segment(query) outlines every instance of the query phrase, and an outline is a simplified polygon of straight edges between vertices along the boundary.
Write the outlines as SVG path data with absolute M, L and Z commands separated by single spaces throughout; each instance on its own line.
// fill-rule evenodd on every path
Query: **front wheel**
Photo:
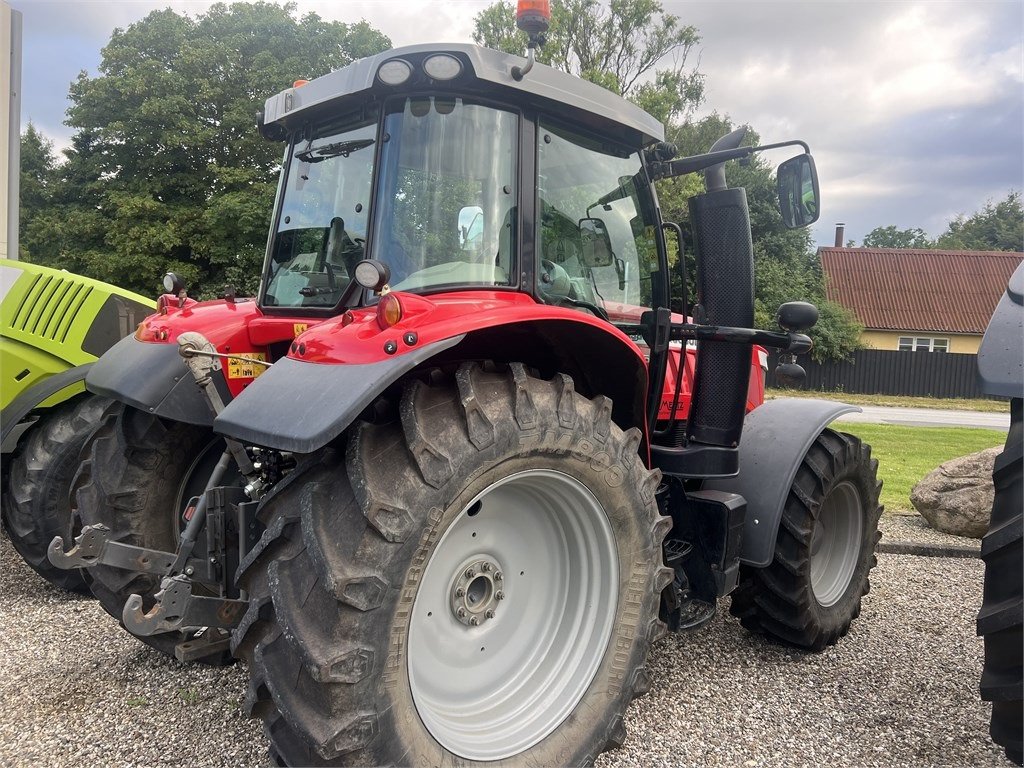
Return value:
M 643 666 L 650 645 L 663 629 L 657 617 L 660 591 L 672 574 L 661 565 L 660 546 L 670 522 L 658 513 L 654 494 L 660 475 L 645 469 L 638 455 L 639 431 L 622 432 L 611 420 L 611 402 L 578 396 L 566 375 L 547 382 L 528 376 L 521 365 L 499 373 L 468 364 L 458 369 L 453 386 L 431 386 L 416 380 L 406 387 L 395 423 L 358 425 L 350 434 L 346 456 L 331 447 L 313 455 L 273 490 L 260 512 L 268 531 L 241 570 L 241 587 L 249 592 L 252 607 L 235 633 L 236 651 L 249 662 L 251 681 L 248 704 L 253 714 L 263 716 L 275 755 L 287 765 L 432 765 L 512 759 L 544 765 L 585 764 L 624 738 L 623 710 L 649 683 Z
M 882 511 L 879 501 L 881 484 L 877 479 L 877 461 L 871 458 L 870 446 L 851 435 L 827 429 L 820 434 L 803 457 L 785 503 L 772 561 L 766 568 L 742 567 L 740 585 L 732 595 L 731 612 L 740 618 L 744 627 L 779 641 L 813 651 L 824 650 L 845 635 L 860 612 L 862 596 L 869 592 L 869 572 L 876 564 L 875 547 L 879 539 L 878 522 Z

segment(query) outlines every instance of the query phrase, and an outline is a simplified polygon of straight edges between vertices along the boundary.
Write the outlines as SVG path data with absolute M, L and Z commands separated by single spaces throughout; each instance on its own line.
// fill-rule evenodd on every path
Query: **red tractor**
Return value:
M 261 288 L 256 300 L 191 301 L 172 275 L 158 312 L 94 365 L 87 387 L 115 401 L 94 435 L 75 487 L 84 529 L 69 552 L 58 537 L 49 549 L 52 562 L 91 570 L 93 589 L 107 610 L 148 643 L 182 659 L 244 658 L 252 676 L 245 707 L 263 720 L 277 761 L 291 765 L 518 763 L 577 765 L 622 742 L 625 707 L 650 686 L 644 664 L 650 646 L 665 631 L 702 625 L 725 595 L 746 628 L 814 652 L 837 642 L 858 614 L 875 558 L 879 486 L 868 446 L 827 426 L 850 406 L 813 400 L 762 400 L 761 350 L 807 351 L 817 310 L 799 302 L 779 309 L 780 331 L 753 330 L 752 248 L 744 189 L 728 188 L 723 164 L 766 148 L 739 147 L 739 131 L 720 140 L 707 154 L 676 159 L 658 121 L 605 89 L 528 60 L 469 45 L 422 45 L 388 51 L 276 95 L 259 116 L 260 131 L 287 144 Z M 670 313 L 668 248 L 653 181 L 702 172 L 708 190 L 689 201 L 699 287 L 692 319 Z M 791 227 L 817 218 L 818 180 L 805 144 L 777 173 L 783 218 Z

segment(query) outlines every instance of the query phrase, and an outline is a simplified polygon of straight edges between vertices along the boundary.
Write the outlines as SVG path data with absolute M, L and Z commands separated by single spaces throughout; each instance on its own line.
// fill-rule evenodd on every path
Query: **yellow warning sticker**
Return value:
M 227 359 L 227 378 L 232 379 L 255 378 L 262 374 L 268 367 L 251 361 L 256 360 L 266 361 L 266 357 L 265 353 L 253 352 L 248 352 L 243 354 L 245 359 L 231 357 Z
M 297 336 L 301 333 L 308 329 L 308 324 L 304 323 L 294 323 L 293 326 L 293 336 Z

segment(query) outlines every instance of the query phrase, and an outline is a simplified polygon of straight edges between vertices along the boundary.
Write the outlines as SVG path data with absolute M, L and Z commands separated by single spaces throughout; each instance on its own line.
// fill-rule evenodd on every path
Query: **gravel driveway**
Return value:
M 872 590 L 850 635 L 834 648 L 817 655 L 805 655 L 770 644 L 745 632 L 726 611 L 696 633 L 668 636 L 651 654 L 652 691 L 632 706 L 627 721 L 629 736 L 624 747 L 601 757 L 600 766 L 881 766 L 904 765 L 1009 766 L 987 737 L 989 707 L 977 698 L 983 644 L 975 637 L 974 617 L 981 600 L 982 564 L 978 560 L 881 555 Z M 23 564 L 4 536 L 0 540 L 0 766 L 47 766 L 268 765 L 263 731 L 238 709 L 247 685 L 243 667 L 216 669 L 182 665 L 146 648 L 121 630 L 92 600 L 67 595 L 47 585 Z M 884 521 L 887 537 L 906 538 L 918 535 L 911 521 L 890 517 Z

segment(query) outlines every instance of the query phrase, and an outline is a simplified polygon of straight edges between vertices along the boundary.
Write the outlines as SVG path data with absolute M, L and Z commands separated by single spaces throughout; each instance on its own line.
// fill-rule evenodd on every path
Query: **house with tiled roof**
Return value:
M 865 328 L 861 340 L 864 347 L 882 350 L 921 351 L 976 354 L 986 327 L 1011 275 L 1024 258 L 1024 253 L 981 251 L 955 251 L 875 248 L 822 247 L 817 250 L 826 280 L 827 298 L 851 310 Z

